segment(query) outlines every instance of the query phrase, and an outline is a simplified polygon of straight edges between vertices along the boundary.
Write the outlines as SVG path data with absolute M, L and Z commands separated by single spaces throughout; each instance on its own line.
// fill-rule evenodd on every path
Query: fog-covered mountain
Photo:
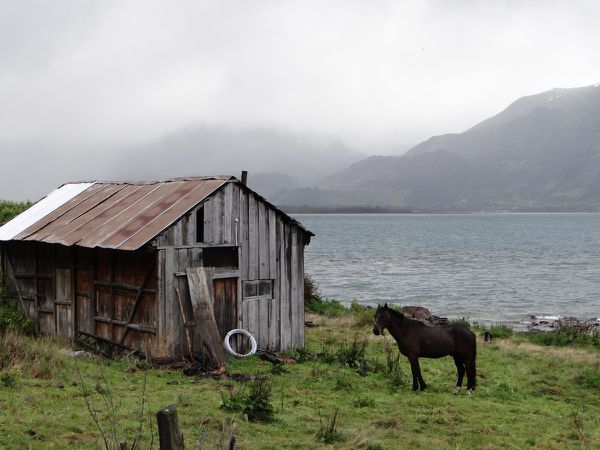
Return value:
M 600 84 L 587 87 L 570 89 L 557 89 L 521 98 L 500 113 L 459 134 L 449 134 L 433 137 L 421 143 L 401 156 L 367 158 L 322 180 L 317 189 L 302 197 L 298 191 L 279 192 L 276 202 L 283 205 L 343 205 L 347 203 L 395 208 L 412 207 L 417 209 L 473 211 L 482 210 L 565 210 L 600 210 Z M 349 191 L 364 194 L 348 196 Z
M 201 125 L 179 130 L 160 139 L 128 150 L 115 162 L 113 171 L 118 178 L 127 179 L 135 178 L 156 179 L 194 175 L 229 174 L 238 176 L 243 169 L 249 171 L 249 185 L 258 189 L 261 194 L 269 194 L 280 189 L 313 185 L 325 175 L 364 158 L 364 154 L 355 151 L 336 139 L 301 135 L 275 128 L 257 128 L 235 129 L 221 126 L 215 127 Z

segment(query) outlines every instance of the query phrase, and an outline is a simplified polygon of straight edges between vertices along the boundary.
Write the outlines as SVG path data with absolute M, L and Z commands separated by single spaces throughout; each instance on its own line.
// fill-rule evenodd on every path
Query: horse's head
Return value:
M 373 330 L 374 335 L 383 335 L 384 328 L 388 327 L 390 319 L 389 309 L 386 302 L 385 306 L 378 305 L 377 309 L 375 313 L 375 320 Z

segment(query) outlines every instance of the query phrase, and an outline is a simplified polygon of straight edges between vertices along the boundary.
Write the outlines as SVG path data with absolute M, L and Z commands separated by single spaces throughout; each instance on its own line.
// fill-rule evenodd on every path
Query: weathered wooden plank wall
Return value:
M 238 243 L 238 259 L 236 267 L 211 268 L 211 272 L 226 271 L 238 277 L 237 309 L 238 327 L 245 328 L 256 336 L 261 348 L 277 350 L 304 346 L 303 269 L 303 230 L 285 220 L 284 216 L 254 193 L 234 183 L 229 183 L 208 198 L 157 237 L 155 244 L 159 249 L 159 335 L 166 339 L 172 340 L 174 353 L 182 353 L 185 349 L 183 325 L 174 290 L 174 285 L 180 290 L 187 319 L 192 320 L 187 282 L 181 274 L 189 267 L 198 267 L 202 265 L 202 250 L 207 247 L 234 246 Z M 243 285 L 245 281 L 271 280 L 271 296 L 244 298 Z M 203 208 L 203 227 L 197 227 L 198 211 Z M 203 236 L 196 236 L 196 229 L 203 230 Z

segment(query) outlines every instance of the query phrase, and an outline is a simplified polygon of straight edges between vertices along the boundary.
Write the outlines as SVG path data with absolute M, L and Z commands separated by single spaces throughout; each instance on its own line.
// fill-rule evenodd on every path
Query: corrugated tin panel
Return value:
M 14 238 L 32 225 L 38 222 L 92 186 L 94 183 L 71 183 L 62 186 L 52 192 L 47 196 L 36 203 L 24 212 L 7 223 L 0 227 L 0 241 L 10 240 Z
M 4 228 L 12 222 L 0 228 L 3 232 L 3 240 L 26 240 L 94 248 L 95 247 L 128 250 L 135 250 L 140 248 L 177 220 L 188 211 L 234 177 L 199 177 L 148 183 L 86 183 L 84 190 L 82 184 L 65 185 L 45 198 L 52 200 L 38 207 L 43 200 L 15 219 L 20 226 L 13 225 L 4 232 Z M 73 188 L 64 189 L 68 186 L 80 186 L 77 190 Z M 34 213 L 28 213 L 35 207 Z M 61 190 L 60 195 L 54 193 Z

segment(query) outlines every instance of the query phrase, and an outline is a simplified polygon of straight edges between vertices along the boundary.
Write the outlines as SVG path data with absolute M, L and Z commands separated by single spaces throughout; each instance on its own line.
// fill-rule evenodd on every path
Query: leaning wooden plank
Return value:
M 220 335 L 216 323 L 212 306 L 212 299 L 209 286 L 209 279 L 205 268 L 199 267 L 187 267 L 186 271 L 190 293 L 191 302 L 193 309 L 195 322 L 197 325 L 195 329 L 200 335 L 203 350 L 211 360 L 214 365 L 220 366 L 226 363 L 227 359 L 227 355 Z

